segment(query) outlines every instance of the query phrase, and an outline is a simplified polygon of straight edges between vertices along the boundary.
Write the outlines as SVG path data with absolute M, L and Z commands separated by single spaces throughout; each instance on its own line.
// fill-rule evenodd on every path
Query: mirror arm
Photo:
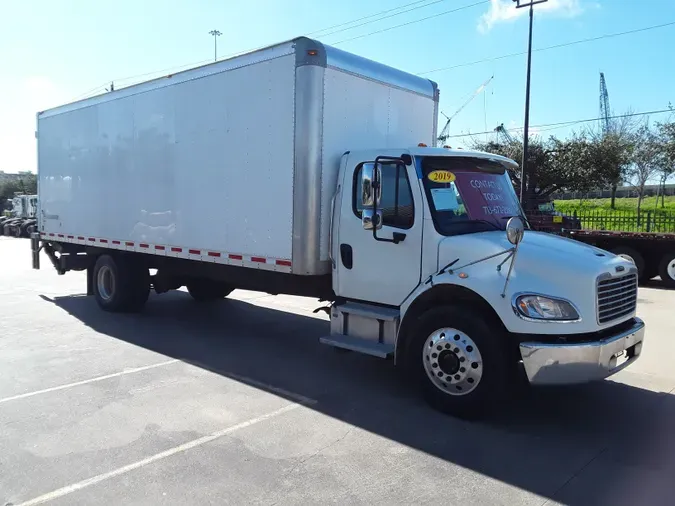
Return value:
M 401 164 L 405 166 L 405 162 L 399 157 L 383 156 L 379 156 L 375 159 L 374 166 L 373 184 L 374 190 L 373 217 L 374 220 L 379 219 L 377 213 L 378 194 L 380 187 L 379 174 L 382 172 L 377 170 L 380 166 L 382 161 L 393 161 Z M 383 225 L 381 224 L 375 223 L 373 227 L 373 237 L 376 241 L 397 244 L 401 242 L 405 239 L 406 235 L 402 233 L 394 233 L 393 238 L 391 239 L 377 237 L 377 233 L 378 225 Z

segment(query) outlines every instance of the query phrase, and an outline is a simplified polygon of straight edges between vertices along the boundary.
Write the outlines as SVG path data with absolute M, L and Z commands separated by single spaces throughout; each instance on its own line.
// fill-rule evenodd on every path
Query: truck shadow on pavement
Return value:
M 195 304 L 186 293 L 176 292 L 150 299 L 145 312 L 136 316 L 102 313 L 92 297 L 72 296 L 45 298 L 98 332 L 240 381 L 252 380 L 251 386 L 272 385 L 277 396 L 280 389 L 319 401 L 311 409 L 372 433 L 507 484 L 541 496 L 532 503 L 540 504 L 547 499 L 566 504 L 672 504 L 675 488 L 675 397 L 611 380 L 576 388 L 546 389 L 524 389 L 506 412 L 486 422 L 465 422 L 432 411 L 398 375 L 390 363 L 352 353 L 339 353 L 318 343 L 318 337 L 329 331 L 325 320 L 229 299 L 207 307 Z M 476 491 L 475 502 L 510 503 L 509 499 L 493 497 L 487 488 Z M 443 486 L 452 486 L 452 472 L 443 481 Z

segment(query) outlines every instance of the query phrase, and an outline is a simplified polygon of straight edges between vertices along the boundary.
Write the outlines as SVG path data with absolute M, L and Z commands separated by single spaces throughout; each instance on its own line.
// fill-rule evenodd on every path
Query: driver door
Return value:
M 345 171 L 341 204 L 341 211 L 336 258 L 337 279 L 336 294 L 345 298 L 395 306 L 400 306 L 406 298 L 419 284 L 421 272 L 421 250 L 423 225 L 422 196 L 414 165 L 381 162 L 381 201 L 377 209 L 382 211 L 382 227 L 376 231 L 377 240 L 373 235 L 373 230 L 364 229 L 362 221 L 363 207 L 361 190 L 364 164 L 373 164 L 373 160 L 360 163 Z M 400 242 L 394 244 L 395 233 Z

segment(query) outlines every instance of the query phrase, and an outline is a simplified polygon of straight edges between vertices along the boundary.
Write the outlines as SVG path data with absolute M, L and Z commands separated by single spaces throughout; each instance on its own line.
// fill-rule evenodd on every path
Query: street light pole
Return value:
M 217 61 L 217 37 L 222 35 L 221 31 L 216 30 L 212 30 L 208 33 L 214 37 L 214 61 Z
M 512 0 L 517 3 L 516 8 L 522 8 L 529 7 L 529 31 L 528 50 L 527 63 L 526 86 L 525 112 L 523 146 L 523 155 L 521 167 L 521 179 L 520 198 L 521 204 L 524 204 L 525 194 L 525 184 L 527 171 L 527 167 L 529 144 L 529 123 L 530 101 L 531 69 L 532 41 L 534 5 L 547 2 L 549 0 L 533 0 L 528 3 L 521 3 L 522 0 Z

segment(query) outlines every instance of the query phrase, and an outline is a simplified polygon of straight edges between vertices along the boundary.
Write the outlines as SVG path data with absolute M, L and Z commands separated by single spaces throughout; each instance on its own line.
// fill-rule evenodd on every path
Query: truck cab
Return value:
M 487 153 L 420 146 L 412 149 L 347 152 L 342 157 L 333 207 L 331 234 L 332 285 L 337 298 L 331 309 L 331 334 L 321 342 L 385 358 L 392 357 L 421 383 L 429 400 L 442 410 L 461 415 L 474 413 L 504 397 L 514 370 L 521 368 L 531 384 L 571 384 L 605 378 L 633 362 L 641 353 L 645 324 L 635 316 L 637 300 L 637 274 L 634 265 L 622 258 L 575 241 L 529 230 L 506 170 L 517 166 L 514 161 Z

